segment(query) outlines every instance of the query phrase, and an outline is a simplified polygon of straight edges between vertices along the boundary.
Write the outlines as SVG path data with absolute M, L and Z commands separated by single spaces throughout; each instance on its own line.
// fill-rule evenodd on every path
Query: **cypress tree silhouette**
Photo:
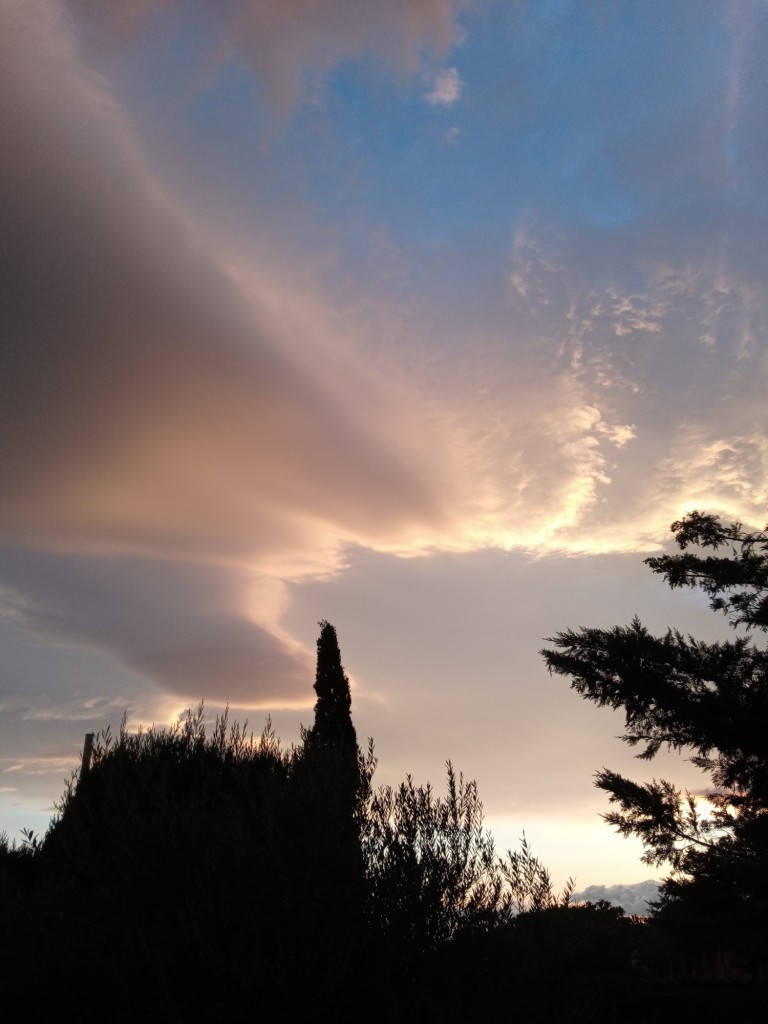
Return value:
M 311 729 L 304 731 L 304 747 L 292 777 L 292 795 L 302 828 L 294 843 L 301 853 L 310 894 L 305 900 L 303 933 L 309 936 L 313 949 L 312 960 L 318 979 L 333 980 L 336 1006 L 353 999 L 358 981 L 362 974 L 361 952 L 366 943 L 365 908 L 366 904 L 365 869 L 359 829 L 373 765 L 365 766 L 359 754 L 355 729 L 352 723 L 349 681 L 343 669 L 335 628 L 322 619 L 317 646 L 315 721 Z M 347 1019 L 351 1006 L 336 1019 Z
M 312 739 L 357 756 L 357 736 L 351 717 L 351 698 L 349 680 L 344 671 L 335 628 L 325 619 L 319 623 L 321 632 L 317 642 L 317 664 L 314 688 L 318 697 L 314 708 L 315 722 L 311 732 Z

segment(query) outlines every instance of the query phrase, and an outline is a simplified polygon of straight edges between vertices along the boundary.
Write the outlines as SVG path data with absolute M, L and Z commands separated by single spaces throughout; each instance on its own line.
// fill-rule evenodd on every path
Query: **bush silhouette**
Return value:
M 124 722 L 115 737 L 108 728 L 95 739 L 91 769 L 67 787 L 56 816 L 42 842 L 29 835 L 20 847 L 0 840 L 0 955 L 5 966 L 4 1007 L 24 1009 L 32 992 L 42 1020 L 83 1005 L 107 1006 L 112 1021 L 229 1021 L 245 1011 L 279 1012 L 283 1020 L 390 1021 L 461 1021 L 510 1010 L 510 977 L 524 979 L 529 991 L 513 998 L 531 1020 L 611 1020 L 606 1008 L 626 1001 L 622 1019 L 636 1021 L 631 956 L 634 928 L 613 909 L 567 908 L 568 892 L 556 898 L 546 871 L 524 842 L 521 852 L 498 859 L 483 820 L 476 786 L 448 767 L 444 798 L 408 779 L 398 788 L 372 789 L 376 761 L 371 742 L 365 754 L 357 746 L 335 630 L 323 621 L 318 653 L 318 694 L 314 728 L 303 730 L 300 744 L 284 749 L 268 724 L 257 739 L 223 714 L 207 732 L 203 704 L 170 728 L 128 733 Z M 553 962 L 558 963 L 565 990 L 578 997 L 569 1004 L 547 985 Z
M 242 1002 L 252 986 L 283 982 L 289 994 L 311 985 L 318 1006 L 333 995 L 333 982 L 323 971 L 324 941 L 319 954 L 310 936 L 327 938 L 341 920 L 323 870 L 332 856 L 330 837 L 321 833 L 309 784 L 297 785 L 294 778 L 301 756 L 299 750 L 282 751 L 268 730 L 255 744 L 220 718 L 209 739 L 205 735 L 202 706 L 177 727 L 130 736 L 123 728 L 114 744 L 107 733 L 96 745 L 93 768 L 79 785 L 70 787 L 38 854 L 40 877 L 36 893 L 37 935 L 47 948 L 42 955 L 59 974 L 56 987 L 76 995 L 123 993 L 127 998 L 117 1012 L 127 1020 L 138 1019 L 140 1003 L 147 1000 L 164 1020 L 205 1005 L 210 1012 Z M 204 994 L 168 982 L 188 975 L 215 978 L 219 990 Z M 142 979 L 137 1003 L 131 998 L 137 973 Z

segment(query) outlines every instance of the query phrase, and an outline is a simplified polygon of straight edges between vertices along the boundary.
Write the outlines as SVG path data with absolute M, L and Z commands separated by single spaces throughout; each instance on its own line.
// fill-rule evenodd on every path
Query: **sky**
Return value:
M 498 848 L 515 847 L 522 831 L 559 883 L 573 874 L 578 886 L 632 884 L 658 873 L 640 863 L 641 845 L 618 837 L 599 819 L 608 803 L 591 778 L 600 767 L 702 787 L 700 776 L 677 754 L 640 764 L 620 741 L 622 715 L 592 707 L 546 670 L 538 650 L 560 629 L 628 623 L 636 613 L 655 632 L 671 625 L 712 640 L 728 632 L 696 593 L 669 592 L 642 560 L 671 547 L 670 523 L 694 507 L 763 526 L 768 478 L 768 298 L 768 4 L 763 0 L 228 0 L 0 0 L 0 325 L 0 830 L 44 829 L 90 730 L 170 723 L 201 699 L 260 730 L 268 713 L 288 745 L 311 720 L 317 621 L 334 623 L 351 683 L 357 736 L 375 738 L 382 784 L 411 775 L 441 791 L 447 759 L 477 784 Z

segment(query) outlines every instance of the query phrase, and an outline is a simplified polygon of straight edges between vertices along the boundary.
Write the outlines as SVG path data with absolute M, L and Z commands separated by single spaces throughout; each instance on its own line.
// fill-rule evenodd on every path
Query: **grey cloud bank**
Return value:
M 587 901 L 596 902 L 600 900 L 605 900 L 616 906 L 622 907 L 627 915 L 648 916 L 649 912 L 648 903 L 658 898 L 659 883 L 653 879 L 628 885 L 591 885 L 584 890 L 573 895 L 574 902 Z

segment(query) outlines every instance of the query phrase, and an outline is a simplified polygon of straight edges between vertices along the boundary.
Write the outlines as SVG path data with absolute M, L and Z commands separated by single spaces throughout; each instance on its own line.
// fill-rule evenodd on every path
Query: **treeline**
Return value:
M 604 906 L 571 910 L 553 891 L 547 872 L 527 848 L 500 860 L 484 827 L 477 789 L 448 767 L 447 791 L 442 797 L 408 779 L 399 788 L 373 788 L 375 756 L 359 750 L 350 713 L 349 689 L 333 627 L 324 622 L 318 645 L 315 722 L 298 744 L 284 750 L 268 726 L 256 740 L 222 716 L 206 734 L 203 706 L 170 729 L 97 736 L 91 768 L 65 791 L 59 813 L 43 839 L 2 846 L 0 881 L 5 1006 L 28 1007 L 39 1020 L 96 1008 L 111 1021 L 233 1020 L 238 1014 L 279 1014 L 282 1020 L 474 1020 L 480 1012 L 526 1008 L 532 1019 L 611 1020 L 607 1006 L 625 1005 L 625 1020 L 634 1020 L 632 955 L 643 929 L 620 920 L 620 912 Z
M 282 746 L 269 727 L 256 739 L 222 716 L 207 733 L 202 705 L 170 729 L 98 735 L 90 768 L 69 786 L 46 836 L 0 846 L 0 942 L 4 1010 L 40 1020 L 98 1016 L 111 1021 L 232 1021 L 244 1016 L 277 1016 L 284 1021 L 461 1022 L 495 1018 L 547 1022 L 653 1022 L 715 1019 L 734 1007 L 732 991 L 706 989 L 670 975 L 670 963 L 681 963 L 677 933 L 623 917 L 622 911 L 603 903 L 572 906 L 569 888 L 556 895 L 547 871 L 527 846 L 499 858 L 484 827 L 477 788 L 448 766 L 445 796 L 407 780 L 397 788 L 374 788 L 374 747 L 360 751 L 352 721 L 349 687 L 332 625 L 323 622 L 318 645 L 314 723 L 290 749 Z M 757 1020 L 742 992 L 735 1004 L 739 1021 Z

